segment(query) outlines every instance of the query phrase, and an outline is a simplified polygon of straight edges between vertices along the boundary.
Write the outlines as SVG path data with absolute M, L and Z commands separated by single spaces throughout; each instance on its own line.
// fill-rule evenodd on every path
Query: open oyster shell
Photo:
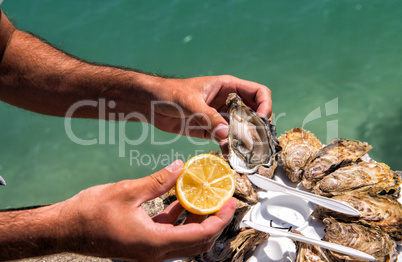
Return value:
M 229 161 L 233 169 L 240 173 L 255 173 L 260 165 L 270 166 L 274 160 L 273 155 L 278 152 L 279 147 L 276 138 L 276 128 L 268 121 L 259 117 L 252 109 L 245 105 L 239 96 L 232 92 L 228 97 L 226 103 L 228 107 L 229 121 L 229 134 L 228 138 L 229 150 Z
M 325 234 L 322 240 L 334 243 L 353 248 L 374 256 L 378 262 L 393 261 L 397 260 L 396 242 L 386 233 L 385 233 L 378 228 L 372 227 L 366 227 L 366 226 L 354 223 L 345 223 L 339 222 L 332 218 L 327 218 L 323 220 L 326 225 Z M 361 259 L 342 254 L 330 250 L 326 253 L 331 257 L 331 261 L 366 261 Z

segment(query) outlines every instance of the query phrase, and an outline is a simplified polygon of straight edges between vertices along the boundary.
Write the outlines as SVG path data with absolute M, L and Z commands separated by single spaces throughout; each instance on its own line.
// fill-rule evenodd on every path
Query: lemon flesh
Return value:
M 176 191 L 177 197 L 181 205 L 187 210 L 192 213 L 200 215 L 205 215 L 215 213 L 222 207 L 224 203 L 232 197 L 235 189 L 235 180 L 230 166 L 222 159 L 216 156 L 209 154 L 203 154 L 191 158 L 184 166 L 181 174 L 176 183 Z

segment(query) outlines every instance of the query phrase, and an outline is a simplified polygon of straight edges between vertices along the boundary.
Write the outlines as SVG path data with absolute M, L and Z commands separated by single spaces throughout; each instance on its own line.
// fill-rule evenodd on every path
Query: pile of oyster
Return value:
M 297 127 L 276 138 L 276 128 L 270 122 L 257 116 L 255 112 L 245 105 L 236 94 L 230 94 L 227 100 L 229 119 L 229 162 L 239 178 L 238 187 L 243 189 L 239 191 L 242 198 L 250 203 L 258 199 L 247 178 L 246 174 L 257 173 L 268 177 L 272 177 L 276 168 L 281 167 L 286 175 L 292 182 L 299 183 L 307 189 L 311 189 L 315 194 L 333 198 L 346 203 L 359 210 L 361 214 L 359 217 L 352 217 L 319 207 L 314 211 L 313 216 L 322 220 L 326 227 L 323 240 L 351 247 L 372 255 L 379 261 L 397 261 L 396 241 L 402 241 L 402 206 L 397 200 L 400 194 L 401 174 L 390 169 L 386 164 L 376 162 L 370 159 L 367 154 L 372 148 L 368 143 L 364 142 L 336 138 L 324 146 L 314 134 L 301 128 Z M 297 261 L 360 261 L 359 259 L 309 245 L 297 243 Z
M 393 171 L 385 163 L 378 163 L 368 158 L 367 153 L 372 147 L 364 142 L 341 139 L 334 139 L 324 146 L 311 132 L 297 127 L 276 138 L 276 128 L 268 120 L 261 118 L 235 94 L 229 94 L 227 101 L 230 127 L 228 141 L 229 150 L 228 161 L 234 171 L 236 182 L 235 196 L 238 200 L 238 207 L 231 224 L 227 226 L 212 249 L 208 252 L 189 259 L 189 261 L 244 261 L 246 257 L 258 244 L 267 241 L 269 235 L 250 228 L 240 228 L 240 223 L 251 206 L 259 202 L 257 193 L 258 187 L 253 186 L 246 175 L 256 173 L 271 178 L 279 167 L 283 169 L 287 177 L 293 182 L 298 183 L 317 194 L 345 202 L 360 211 L 360 217 L 352 217 L 319 207 L 313 213 L 314 217 L 323 221 L 326 226 L 323 240 L 358 249 L 373 256 L 379 261 L 397 261 L 396 241 L 402 241 L 402 206 L 397 200 L 400 194 L 401 174 Z M 297 261 L 362 261 L 357 258 L 351 257 L 315 246 L 296 242 Z M 214 153 L 222 157 L 221 153 Z
M 332 198 L 346 203 L 360 211 L 361 215 L 357 217 L 349 216 L 320 207 L 316 208 L 313 213 L 314 217 L 322 220 L 326 226 L 323 240 L 354 248 L 372 255 L 379 261 L 397 261 L 396 241 L 402 241 L 402 206 L 398 200 L 400 192 L 401 178 L 400 172 L 392 171 L 386 164 L 373 161 L 368 157 L 367 153 L 372 147 L 364 142 L 341 139 L 334 139 L 325 146 L 310 132 L 300 128 L 294 128 L 278 138 L 282 151 L 279 156 L 281 165 L 289 179 L 294 182 L 300 182 L 303 187 L 310 189 L 316 194 Z M 359 259 L 324 249 L 324 253 L 330 261 L 361 261 Z M 311 248 L 310 252 L 306 252 L 306 247 L 300 248 L 298 244 L 298 261 L 315 261 L 305 255 L 317 250 L 317 247 Z

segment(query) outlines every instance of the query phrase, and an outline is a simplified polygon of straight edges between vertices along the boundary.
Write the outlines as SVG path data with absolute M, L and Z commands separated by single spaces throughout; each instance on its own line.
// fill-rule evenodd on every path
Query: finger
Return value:
M 135 181 L 135 186 L 141 190 L 141 196 L 136 196 L 138 200 L 142 203 L 150 200 L 160 196 L 168 191 L 175 185 L 176 181 L 180 174 L 183 167 L 183 162 L 180 160 L 175 160 L 172 164 L 157 172 L 149 176 L 136 180 Z M 138 193 L 139 191 L 133 190 L 133 193 Z
M 258 107 L 256 111 L 256 112 L 260 117 L 265 118 L 270 118 L 268 119 L 272 120 L 272 104 L 271 91 L 268 89 L 261 89 L 256 93 Z
M 177 243 L 178 248 L 185 243 L 194 245 L 207 242 L 213 237 L 221 232 L 227 224 L 229 224 L 233 217 L 234 212 L 236 208 L 236 199 L 232 198 L 224 204 L 222 208 L 218 212 L 211 216 L 210 216 L 200 224 L 196 223 L 185 224 L 185 225 L 174 227 L 175 229 L 169 228 L 169 234 L 164 234 L 163 242 L 168 243 Z
M 259 116 L 265 118 L 269 118 L 272 113 L 272 107 L 271 92 L 269 88 L 265 86 L 258 83 L 233 77 L 231 77 L 226 79 L 223 83 L 223 89 L 235 89 L 234 92 L 238 93 L 243 100 L 245 104 L 249 106 L 256 111 Z
M 207 132 L 204 128 L 200 126 L 194 118 L 190 119 L 183 119 L 156 114 L 155 115 L 155 121 L 154 126 L 163 131 L 166 132 L 178 134 L 188 136 L 205 139 L 211 139 L 211 134 Z
M 152 218 L 155 221 L 153 222 L 159 223 L 174 224 L 178 219 L 184 212 L 185 209 L 181 206 L 179 202 L 177 200 L 171 204 L 161 213 L 156 215 Z
M 200 99 L 200 100 L 196 101 L 192 104 L 190 109 L 193 113 L 192 117 L 193 117 L 200 127 L 207 131 L 211 136 L 219 140 L 226 139 L 228 135 L 228 124 L 221 114 L 215 109 L 207 105 L 204 101 Z
M 167 258 L 186 256 L 190 256 L 206 252 L 210 249 L 223 230 L 231 221 L 236 207 L 236 200 L 233 198 L 228 201 L 225 204 L 217 213 L 209 217 L 200 224 L 195 223 L 187 224 L 180 226 L 174 227 L 174 229 L 169 228 L 169 234 L 164 234 L 163 230 L 160 230 L 161 236 L 159 240 L 162 243 L 170 243 L 165 251 Z
M 225 159 L 228 159 L 229 155 L 229 151 L 228 140 L 226 139 L 224 140 L 223 140 L 219 142 L 219 146 L 221 150 L 222 154 Z
M 200 223 L 204 221 L 208 216 L 206 215 L 198 215 L 190 213 L 187 217 L 184 223 L 185 224 L 196 223 Z

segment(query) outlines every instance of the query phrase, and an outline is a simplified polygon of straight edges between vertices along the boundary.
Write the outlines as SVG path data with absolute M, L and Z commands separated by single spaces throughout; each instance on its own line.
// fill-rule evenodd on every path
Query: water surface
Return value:
M 90 61 L 130 67 L 162 74 L 190 77 L 223 74 L 230 74 L 267 85 L 272 91 L 276 124 L 279 134 L 296 126 L 302 126 L 316 134 L 324 144 L 334 136 L 365 141 L 374 146 L 370 156 L 389 165 L 395 170 L 402 169 L 402 107 L 401 103 L 402 59 L 402 2 L 394 0 L 354 1 L 347 0 L 309 1 L 304 0 L 282 1 L 183 1 L 155 1 L 103 0 L 99 1 L 23 0 L 6 0 L 1 6 L 16 23 L 19 28 L 39 35 L 69 53 Z M 0 174 L 6 179 L 8 186 L 0 188 L 0 208 L 49 203 L 63 200 L 92 185 L 146 176 L 161 168 L 178 157 L 184 159 L 199 153 L 218 150 L 216 143 L 196 140 L 199 146 L 187 138 L 148 129 L 149 135 L 144 142 L 136 146 L 126 145 L 124 157 L 119 157 L 119 145 L 106 143 L 101 145 L 81 146 L 70 140 L 64 128 L 64 119 L 39 115 L 0 102 Z M 98 121 L 77 119 L 72 122 L 73 131 L 83 139 L 99 139 Z M 128 123 L 124 130 L 128 137 L 135 140 L 147 126 L 137 123 Z M 155 145 L 155 141 L 164 142 L 174 140 L 166 145 Z M 137 157 L 130 163 L 130 150 Z

